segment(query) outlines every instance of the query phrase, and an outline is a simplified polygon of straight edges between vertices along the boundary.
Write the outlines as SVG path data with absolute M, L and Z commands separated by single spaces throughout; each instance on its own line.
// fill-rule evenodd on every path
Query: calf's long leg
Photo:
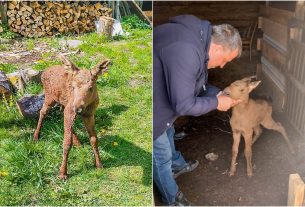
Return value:
M 240 140 L 241 134 L 239 131 L 234 131 L 233 129 L 233 137 L 232 154 L 231 163 L 229 175 L 230 177 L 234 175 L 236 171 L 236 160 L 238 153 Z
M 289 149 L 292 154 L 295 154 L 295 152 L 294 148 L 291 143 L 286 133 L 286 131 L 284 127 L 282 126 L 280 122 L 275 122 L 272 118 L 271 116 L 267 116 L 263 121 L 261 124 L 262 124 L 265 128 L 270 129 L 277 131 L 282 134 L 283 137 L 285 141 L 288 146 Z
M 74 130 L 72 128 L 72 141 L 75 146 L 80 147 L 81 145 L 81 144 Z
M 47 112 L 55 103 L 56 102 L 52 100 L 47 98 L 48 97 L 45 97 L 45 101 L 40 111 L 40 114 L 38 122 L 37 127 L 34 133 L 34 140 L 37 141 L 38 141 L 40 131 L 42 124 L 44 118 L 47 113 Z
M 261 134 L 262 132 L 262 128 L 259 124 L 258 126 L 254 127 L 253 131 L 254 129 L 254 135 L 252 141 L 252 146 L 254 144 Z
M 65 108 L 64 113 L 64 132 L 63 151 L 63 158 L 62 163 L 60 168 L 59 177 L 61 179 L 67 179 L 67 165 L 68 157 L 72 144 L 72 128 L 76 114 L 74 110 L 70 107 L 69 106 Z
M 90 138 L 90 141 L 94 155 L 95 159 L 95 164 L 96 168 L 102 168 L 101 160 L 100 157 L 98 147 L 98 140 L 96 134 L 96 132 L 94 126 L 95 124 L 94 115 L 90 115 L 92 116 L 82 116 L 83 122 L 86 128 Z
M 252 129 L 248 131 L 243 133 L 243 135 L 245 142 L 245 147 L 244 151 L 246 159 L 247 165 L 247 173 L 248 177 L 252 177 L 253 175 L 252 158 L 252 141 L 253 131 Z

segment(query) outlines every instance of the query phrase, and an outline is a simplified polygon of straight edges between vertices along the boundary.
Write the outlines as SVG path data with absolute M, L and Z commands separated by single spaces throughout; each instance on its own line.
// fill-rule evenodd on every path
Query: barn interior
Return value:
M 229 63 L 222 69 L 214 69 L 209 71 L 209 83 L 223 89 L 235 81 L 251 75 L 256 75 L 257 79 L 263 81 L 251 94 L 252 99 L 263 98 L 271 101 L 273 109 L 273 118 L 284 126 L 291 141 L 296 150 L 296 156 L 290 153 L 286 144 L 279 133 L 271 130 L 264 129 L 262 135 L 252 147 L 253 157 L 254 175 L 251 179 L 247 177 L 246 168 L 246 162 L 243 151 L 245 146 L 242 138 L 237 161 L 237 173 L 232 177 L 227 176 L 231 161 L 232 133 L 229 121 L 232 111 L 224 112 L 214 111 L 199 117 L 181 117 L 175 121 L 176 134 L 175 139 L 176 147 L 183 155 L 186 160 L 198 160 L 200 164 L 193 172 L 184 174 L 176 179 L 178 185 L 188 200 L 196 205 L 213 205 L 256 206 L 304 205 L 305 154 L 305 35 L 303 31 L 305 27 L 305 6 L 304 1 L 231 1 L 193 1 L 166 1 L 153 1 L 153 19 L 154 27 L 167 22 L 170 17 L 185 14 L 192 14 L 202 19 L 208 20 L 213 24 L 229 23 L 238 29 L 243 40 L 243 52 L 241 57 Z M 158 191 L 154 185 L 155 205 L 162 205 Z M 205 156 L 209 153 L 215 153 L 219 157 L 214 161 L 208 160 Z

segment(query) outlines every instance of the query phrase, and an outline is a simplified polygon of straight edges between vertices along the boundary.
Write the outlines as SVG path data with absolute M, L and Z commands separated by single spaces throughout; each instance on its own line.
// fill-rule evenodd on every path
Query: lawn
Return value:
M 77 47 L 82 52 L 70 56 L 71 60 L 78 66 L 86 69 L 90 69 L 103 58 L 109 58 L 112 62 L 107 75 L 101 76 L 97 82 L 100 103 L 96 113 L 96 123 L 95 127 L 98 133 L 100 153 L 104 169 L 98 170 L 94 168 L 93 155 L 87 133 L 79 116 L 76 120 L 74 128 L 82 144 L 80 148 L 72 147 L 69 157 L 68 168 L 69 179 L 63 182 L 57 178 L 62 157 L 63 125 L 63 114 L 59 107 L 55 107 L 49 111 L 42 128 L 39 142 L 33 142 L 33 135 L 38 119 L 24 119 L 13 103 L 23 95 L 18 93 L 7 103 L 0 101 L 0 206 L 13 205 L 82 205 L 86 206 L 101 205 L 151 205 L 152 199 L 152 147 L 151 143 L 152 111 L 152 57 L 151 53 L 152 43 L 151 29 L 129 29 L 129 36 L 112 39 L 93 33 L 77 36 L 62 36 L 54 38 L 26 39 L 21 40 L 28 50 L 32 50 L 41 43 L 47 44 L 50 48 L 54 48 L 54 52 L 42 53 L 39 60 L 32 65 L 35 70 L 44 70 L 51 65 L 60 63 L 59 59 L 53 57 L 60 46 L 60 40 L 75 39 L 81 40 L 82 44 Z M 4 63 L 0 63 L 0 71 L 11 72 L 22 67 L 22 63 Z M 27 87 L 25 92 L 29 94 L 39 94 L 42 90 L 42 86 L 31 82 Z M 9 51 L 9 47 L 5 47 L 6 51 Z

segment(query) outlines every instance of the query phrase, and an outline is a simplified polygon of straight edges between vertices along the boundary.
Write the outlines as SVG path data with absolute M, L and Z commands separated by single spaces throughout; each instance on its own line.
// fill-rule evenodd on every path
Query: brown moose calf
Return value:
M 77 68 L 67 57 L 61 56 L 64 65 L 57 65 L 51 67 L 42 73 L 41 79 L 45 94 L 45 101 L 41 110 L 37 128 L 34 134 L 34 140 L 38 141 L 39 134 L 42 124 L 42 122 L 49 108 L 58 103 L 64 106 L 64 130 L 63 153 L 63 160 L 60 168 L 59 179 L 67 179 L 67 165 L 68 155 L 71 148 L 72 142 L 77 145 L 80 145 L 77 137 L 73 131 L 72 127 L 77 113 L 81 115 L 82 119 L 90 138 L 90 142 L 94 153 L 96 168 L 102 168 L 101 162 L 98 149 L 98 142 L 94 126 L 94 115 L 99 102 L 99 99 L 97 91 L 96 82 L 98 75 L 100 75 L 107 71 L 107 67 L 110 62 L 109 60 L 103 61 L 90 71 Z
M 232 116 L 230 120 L 230 124 L 233 132 L 233 137 L 232 156 L 231 165 L 230 169 L 229 176 L 233 176 L 236 171 L 236 160 L 238 153 L 239 144 L 241 135 L 243 135 L 245 142 L 245 149 L 244 151 L 247 163 L 247 173 L 248 177 L 253 177 L 252 158 L 252 145 L 262 133 L 262 129 L 260 125 L 268 129 L 272 129 L 281 133 L 290 150 L 292 154 L 294 154 L 294 150 L 287 136 L 286 132 L 284 128 L 279 122 L 275 122 L 272 117 L 272 107 L 267 101 L 263 100 L 254 100 L 249 98 L 249 94 L 253 89 L 257 87 L 260 81 L 251 82 L 251 79 L 255 77 L 251 76 L 234 82 L 228 87 L 224 89 L 224 93 L 228 95 L 234 99 L 240 99 L 242 102 L 233 107 L 232 112 Z

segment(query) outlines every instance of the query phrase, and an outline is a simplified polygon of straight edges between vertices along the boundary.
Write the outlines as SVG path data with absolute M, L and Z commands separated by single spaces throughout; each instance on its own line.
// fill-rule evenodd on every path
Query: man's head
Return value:
M 236 29 L 230 25 L 226 24 L 221 24 L 223 25 L 216 25 L 212 27 L 212 35 L 210 47 L 209 52 L 209 56 L 208 69 L 214 68 L 218 67 L 223 68 L 225 64 L 231 61 L 235 58 L 241 56 L 242 48 L 242 43 L 240 35 L 237 29 Z

